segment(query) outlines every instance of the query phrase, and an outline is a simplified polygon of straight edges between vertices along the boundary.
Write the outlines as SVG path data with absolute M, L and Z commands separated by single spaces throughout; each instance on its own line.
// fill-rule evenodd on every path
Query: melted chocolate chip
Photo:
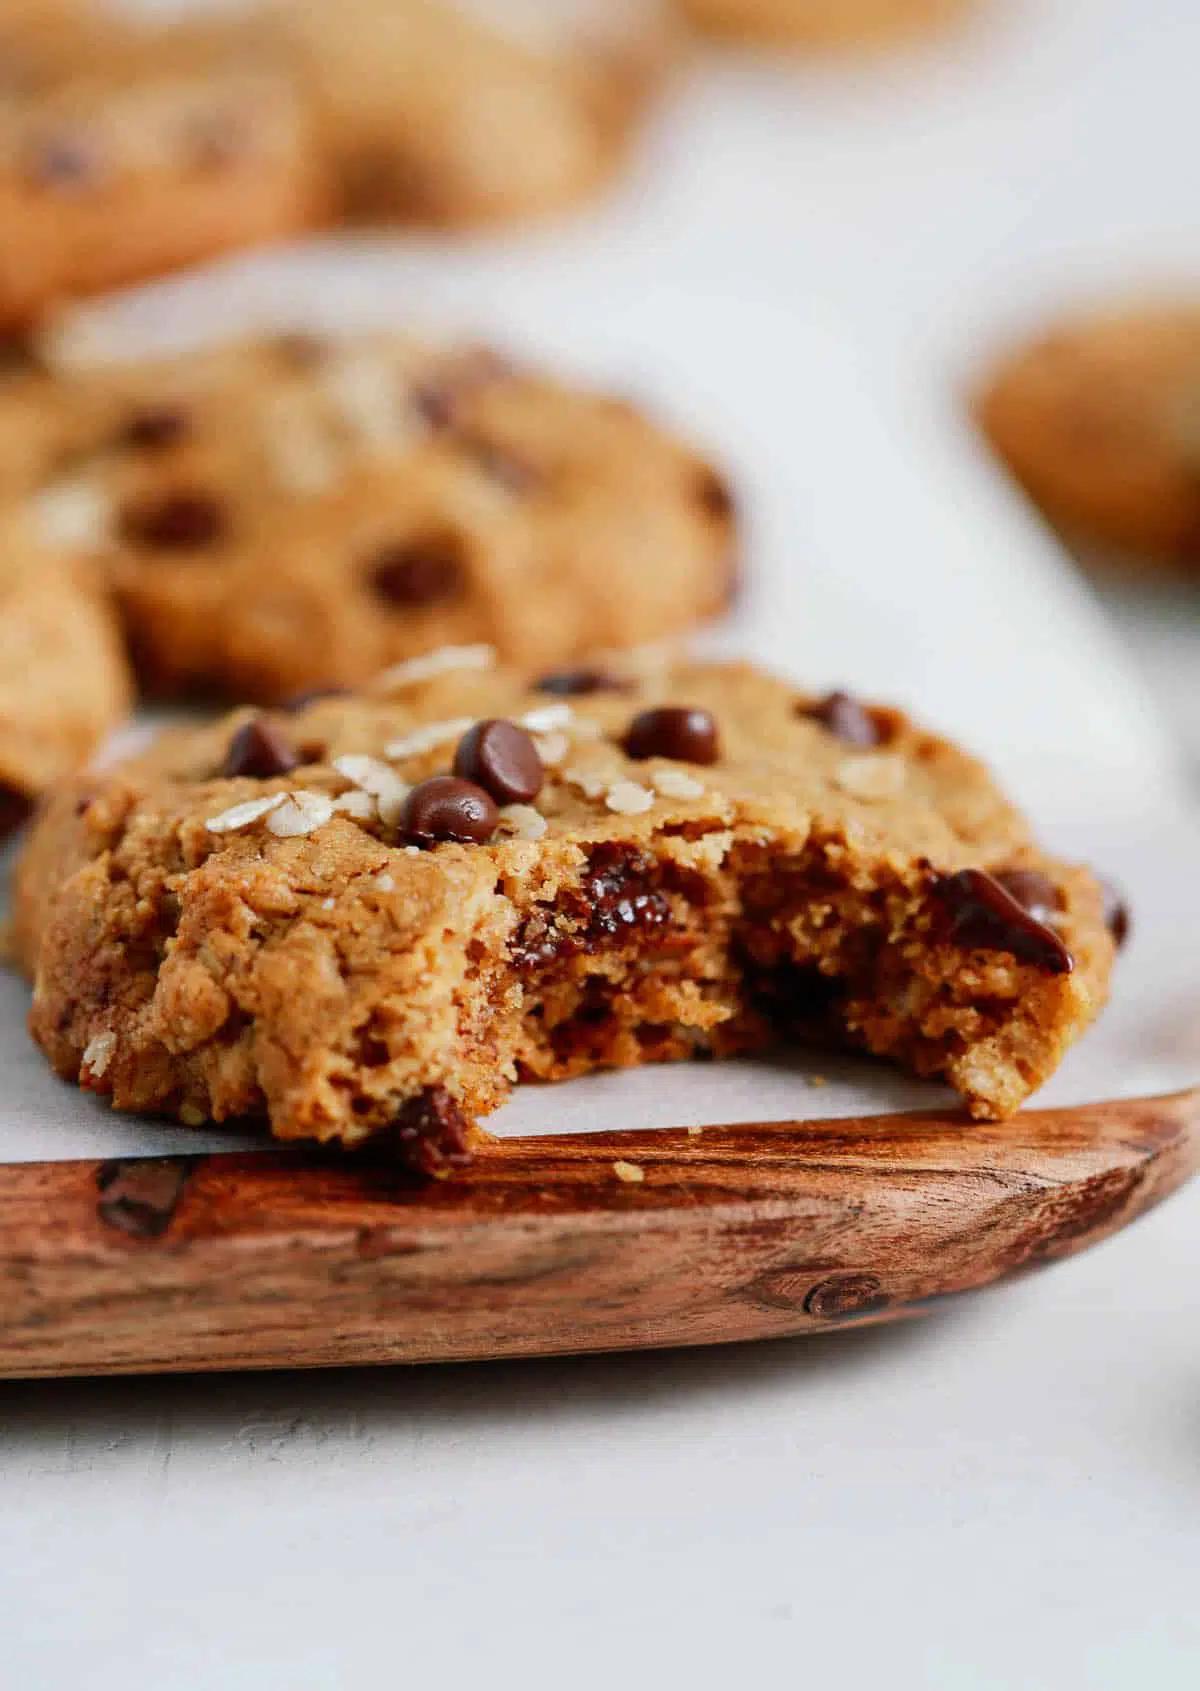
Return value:
M 604 691 L 627 692 L 631 690 L 631 682 L 599 669 L 586 667 L 571 670 L 553 672 L 543 676 L 535 683 L 535 689 L 540 692 L 558 696 L 582 696 Z
M 1105 923 L 1111 933 L 1118 950 L 1127 942 L 1131 928 L 1131 915 L 1128 903 L 1119 889 L 1111 882 L 1100 876 L 1100 884 L 1103 896 L 1103 914 Z
M 520 970 L 532 972 L 581 953 L 594 951 L 667 926 L 673 916 L 668 898 L 654 884 L 654 860 L 634 846 L 604 841 L 593 848 L 586 872 L 581 878 L 578 894 L 564 901 L 565 924 L 550 910 L 535 912 L 526 921 L 511 947 L 512 962 Z
M 711 713 L 701 707 L 661 706 L 639 713 L 632 721 L 625 737 L 624 748 L 628 756 L 636 760 L 658 757 L 701 765 L 712 765 L 719 757 L 719 736 L 716 722 Z
M 1051 926 L 1063 907 L 1063 896 L 1047 874 L 1034 869 L 993 870 L 992 876 L 1037 922 Z
M 301 760 L 294 747 L 280 729 L 266 719 L 257 716 L 242 724 L 232 736 L 220 773 L 224 778 L 247 777 L 267 779 L 288 773 L 299 766 Z
M 464 547 L 458 536 L 446 530 L 387 545 L 375 555 L 370 564 L 370 583 L 374 592 L 387 603 L 399 606 L 424 606 L 450 598 L 460 590 L 464 581 Z
M 224 506 L 213 496 L 202 492 L 174 491 L 157 500 L 129 507 L 122 515 L 122 532 L 127 541 L 138 546 L 157 550 L 190 552 L 212 549 L 224 536 L 228 527 Z
M 949 943 L 968 949 L 992 950 L 1011 953 L 1016 959 L 1056 974 L 1069 973 L 1074 967 L 1073 957 L 1057 933 L 1031 915 L 995 877 L 980 870 L 968 869 L 955 873 L 935 876 L 932 889 L 946 920 L 946 937 Z
M 103 1163 L 96 1172 L 96 1183 L 100 1196 L 97 1206 L 99 1217 L 105 1224 L 138 1238 L 157 1238 L 165 1233 L 173 1218 L 187 1181 L 199 1159 L 175 1157 L 148 1159 L 119 1159 Z
M 188 414 L 180 407 L 168 405 L 150 405 L 136 411 L 128 418 L 120 435 L 120 444 L 143 450 L 158 450 L 177 445 L 189 435 L 191 426 Z
M 464 843 L 486 843 L 494 834 L 498 821 L 497 807 L 489 794 L 480 785 L 452 776 L 444 775 L 430 778 L 413 788 L 405 800 L 400 819 L 400 831 L 416 844 L 433 844 L 443 841 L 456 841 Z
M 500 804 L 531 801 L 541 790 L 546 776 L 542 762 L 531 736 L 516 724 L 504 719 L 488 719 L 477 723 L 464 735 L 457 748 L 454 764 L 455 774 L 482 787 Z
M 815 963 L 805 963 L 785 958 L 766 965 L 749 958 L 744 965 L 747 994 L 754 1006 L 775 1026 L 785 1031 L 825 1024 L 844 997 L 844 983 L 822 972 Z
M 470 1125 L 461 1107 L 444 1086 L 431 1086 L 409 1099 L 401 1106 L 389 1128 L 379 1138 L 379 1143 L 418 1173 L 430 1178 L 440 1178 L 470 1162 Z
M 797 707 L 797 713 L 820 723 L 833 735 L 847 743 L 864 748 L 874 747 L 880 743 L 882 737 L 879 726 L 872 713 L 852 695 L 844 691 L 834 691 L 814 704 Z

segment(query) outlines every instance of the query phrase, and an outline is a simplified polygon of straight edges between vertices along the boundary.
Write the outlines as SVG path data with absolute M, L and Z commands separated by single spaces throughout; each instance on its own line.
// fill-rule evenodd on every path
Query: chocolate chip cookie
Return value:
M 977 416 L 989 440 L 1027 492 L 1071 540 L 1099 542 L 1122 555 L 1106 561 L 1200 576 L 1200 305 L 1182 304 L 1099 314 L 1063 324 L 1001 362 L 977 397 Z M 1088 562 L 1106 562 L 1103 552 L 1084 551 Z
M 453 224 L 524 215 L 575 202 L 612 174 L 622 159 L 633 130 L 672 53 L 673 36 L 664 0 L 307 0 L 275 7 L 279 36 L 311 101 L 344 217 Z
M 366 691 L 266 713 L 243 709 L 213 726 L 176 732 L 104 779 L 68 784 L 41 820 L 19 868 L 15 943 L 35 984 L 31 1030 L 58 1073 L 128 1109 L 170 1112 L 184 1121 L 265 1117 L 276 1136 L 379 1145 L 426 1173 L 444 1173 L 468 1157 L 485 1115 L 521 1080 L 555 1080 L 605 1067 L 748 1051 L 797 1036 L 858 1047 L 954 1084 L 976 1118 L 1006 1117 L 1047 1077 L 1104 1003 L 1115 944 L 1097 879 L 1044 853 L 978 763 L 889 710 L 839 695 L 814 698 L 745 665 L 663 667 L 652 653 L 527 679 L 491 667 L 486 649 L 469 647 L 402 664 Z
M 820 47 L 886 41 L 920 33 L 948 22 L 965 9 L 965 0 L 680 0 L 685 12 L 698 27 L 724 35 L 780 44 Z
M 0 521 L 0 837 L 17 825 L 49 786 L 75 769 L 122 717 L 129 703 L 130 683 L 114 615 L 99 587 L 82 568 L 39 547 L 11 516 Z
M 638 644 L 678 631 L 720 610 L 729 594 L 734 543 L 732 497 L 706 461 L 628 404 L 555 381 L 479 348 L 429 346 L 394 334 L 330 343 L 294 337 L 202 352 L 178 360 L 82 370 L 71 380 L 36 374 L 0 389 L 0 443 L 14 441 L 9 488 L 27 479 L 35 441 L 47 468 L 27 502 L 48 541 L 84 550 L 102 565 L 124 613 L 137 668 L 146 687 L 157 694 L 198 688 L 257 701 L 279 701 L 310 688 L 354 685 L 389 664 L 447 643 L 488 642 L 516 662 L 533 666 L 564 663 L 589 648 Z
M 306 99 L 287 66 L 248 28 L 142 30 L 99 11 L 25 21 L 21 29 L 0 27 L 0 327 L 31 319 L 53 301 L 152 275 L 234 248 L 269 241 L 309 224 L 327 211 L 327 181 Z

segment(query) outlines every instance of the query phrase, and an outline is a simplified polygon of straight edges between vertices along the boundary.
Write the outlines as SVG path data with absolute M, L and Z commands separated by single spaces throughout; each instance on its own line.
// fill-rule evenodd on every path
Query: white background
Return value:
M 15 1687 L 212 1687 L 230 1691 L 324 1691 L 362 1682 L 607 1687 L 619 1682 L 718 1685 L 753 1680 L 871 1686 L 1174 1691 L 1200 1683 L 1200 1195 L 1195 1190 L 1086 1258 L 900 1330 L 686 1354 L 327 1376 L 0 1385 L 0 1678 Z M 555 340 L 587 367 L 621 363 L 747 464 L 758 576 L 741 637 L 802 674 L 898 693 L 990 753 L 1067 848 L 1101 858 L 1135 888 L 1139 925 L 1115 1006 L 1086 1059 L 1151 1085 L 1200 1075 L 1199 843 L 1173 786 L 1173 752 L 1056 552 L 957 425 L 952 385 L 1015 326 L 1071 295 L 1200 271 L 1195 185 L 1200 11 L 1188 0 L 996 0 L 960 44 L 860 68 L 766 68 L 732 60 L 699 72 L 666 112 L 637 177 L 602 211 L 554 232 L 445 249 L 371 250 L 329 290 L 323 257 L 296 268 L 299 295 L 318 278 L 335 314 L 392 277 L 399 302 L 429 298 Z M 257 293 L 253 265 L 210 287 Z M 82 1132 L 72 1101 L 58 1129 Z

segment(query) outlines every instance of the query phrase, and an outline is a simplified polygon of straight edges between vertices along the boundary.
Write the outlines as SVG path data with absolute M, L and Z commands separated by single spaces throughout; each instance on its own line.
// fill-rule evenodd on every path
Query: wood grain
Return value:
M 595 1351 L 781 1336 L 912 1314 L 930 1302 L 1076 1252 L 1129 1223 L 1200 1167 L 1200 1089 L 1172 1096 L 1021 1115 L 1006 1124 L 976 1125 L 949 1113 L 647 1132 L 499 1141 L 481 1156 L 469 1179 L 415 1188 L 366 1163 L 271 1151 L 246 1155 L 15 1165 L 0 1167 L 0 1375 L 17 1376 L 407 1362 Z M 642 1179 L 619 1179 L 617 1161 L 642 1172 Z

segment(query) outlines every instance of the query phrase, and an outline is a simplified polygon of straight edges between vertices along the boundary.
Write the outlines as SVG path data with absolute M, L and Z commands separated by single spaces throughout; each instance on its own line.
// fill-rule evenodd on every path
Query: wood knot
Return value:
M 887 1307 L 890 1301 L 878 1277 L 867 1273 L 845 1273 L 830 1276 L 814 1285 L 804 1299 L 803 1310 L 817 1321 L 832 1321 L 862 1316 Z
M 184 1188 L 199 1160 L 193 1157 L 170 1157 L 151 1159 L 118 1159 L 103 1163 L 96 1172 L 96 1185 L 101 1195 L 97 1207 L 99 1218 L 107 1225 L 137 1238 L 156 1238 L 165 1233 L 173 1218 Z

